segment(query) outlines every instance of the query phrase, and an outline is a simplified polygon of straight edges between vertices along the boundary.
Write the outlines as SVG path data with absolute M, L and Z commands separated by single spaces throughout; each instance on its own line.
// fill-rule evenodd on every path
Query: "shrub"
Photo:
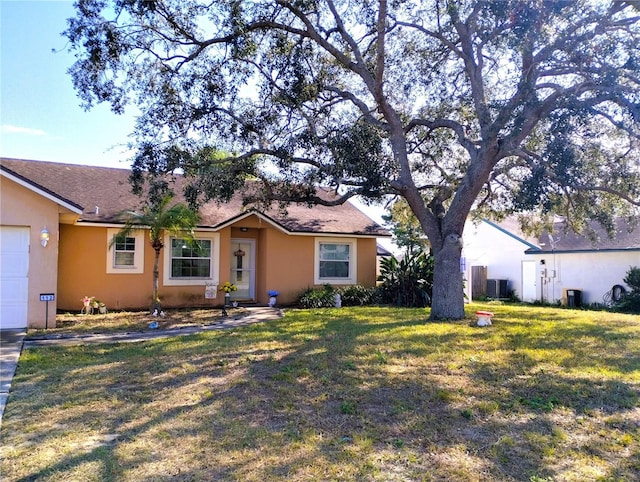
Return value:
M 433 282 L 433 257 L 424 252 L 406 253 L 400 261 L 392 257 L 381 260 L 381 278 L 382 283 L 379 288 L 380 296 L 382 302 L 397 304 L 398 306 L 415 307 L 425 307 L 430 305 L 431 301 Z
M 335 291 L 331 285 L 325 285 L 321 288 L 316 288 L 318 289 L 310 288 L 306 289 L 299 297 L 298 302 L 301 308 L 327 308 L 336 306 L 334 297 Z
M 634 313 L 640 313 L 640 267 L 630 267 L 623 281 L 630 287 L 631 291 L 624 293 L 616 307 L 622 311 Z
M 376 291 L 377 291 L 375 287 L 368 288 L 361 285 L 353 285 L 340 288 L 336 290 L 341 296 L 342 304 L 344 306 L 360 306 L 375 304 Z
M 631 288 L 632 292 L 640 292 L 640 267 L 631 267 L 627 272 L 625 278 L 622 280 Z
M 369 305 L 375 303 L 377 292 L 377 288 L 369 288 L 359 285 L 352 285 L 338 288 L 337 289 L 328 284 L 320 288 L 308 288 L 301 294 L 298 300 L 298 305 L 302 308 L 324 308 L 335 307 L 335 294 L 340 294 L 341 298 L 342 306 L 360 306 Z

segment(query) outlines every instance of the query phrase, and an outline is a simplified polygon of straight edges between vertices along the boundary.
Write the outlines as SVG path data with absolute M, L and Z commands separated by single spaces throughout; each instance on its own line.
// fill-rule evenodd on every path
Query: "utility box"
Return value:
M 500 299 L 501 298 L 509 298 L 508 287 L 508 280 L 504 279 L 487 279 L 487 287 L 486 294 L 488 298 Z
M 576 289 L 563 289 L 563 301 L 566 306 L 571 307 L 582 307 L 582 290 Z

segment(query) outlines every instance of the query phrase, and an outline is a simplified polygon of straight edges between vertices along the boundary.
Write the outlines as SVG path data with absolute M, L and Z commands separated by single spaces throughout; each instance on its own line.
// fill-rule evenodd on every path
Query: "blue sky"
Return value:
M 134 130 L 134 114 L 117 115 L 111 112 L 108 105 L 102 104 L 86 111 L 82 108 L 67 71 L 74 61 L 73 53 L 69 53 L 66 38 L 60 34 L 66 29 L 66 20 L 74 15 L 73 0 L 0 0 L 0 157 L 5 157 L 65 163 L 124 168 L 130 167 L 130 154 L 127 148 L 130 133 Z M 355 203 L 376 221 L 381 222 L 381 209 Z
M 134 125 L 133 115 L 118 116 L 110 111 L 108 105 L 100 105 L 87 112 L 81 107 L 67 71 L 75 58 L 67 50 L 67 41 L 61 34 L 66 28 L 66 19 L 74 15 L 72 0 L 0 0 L 0 156 L 7 157 L 113 167 L 129 167 L 127 144 Z

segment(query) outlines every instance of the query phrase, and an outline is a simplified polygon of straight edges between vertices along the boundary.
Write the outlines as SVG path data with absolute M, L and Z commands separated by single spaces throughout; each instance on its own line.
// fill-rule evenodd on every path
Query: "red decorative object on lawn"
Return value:
M 477 325 L 480 326 L 488 326 L 492 325 L 491 317 L 495 316 L 492 312 L 484 311 L 478 311 L 477 310 L 476 315 L 478 318 Z

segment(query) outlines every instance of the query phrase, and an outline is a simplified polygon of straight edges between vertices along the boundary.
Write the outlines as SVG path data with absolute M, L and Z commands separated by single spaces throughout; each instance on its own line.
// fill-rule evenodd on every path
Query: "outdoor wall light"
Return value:
M 42 246 L 45 247 L 46 247 L 48 243 L 50 238 L 49 233 L 46 227 L 44 228 L 43 228 L 40 234 L 40 241 Z

